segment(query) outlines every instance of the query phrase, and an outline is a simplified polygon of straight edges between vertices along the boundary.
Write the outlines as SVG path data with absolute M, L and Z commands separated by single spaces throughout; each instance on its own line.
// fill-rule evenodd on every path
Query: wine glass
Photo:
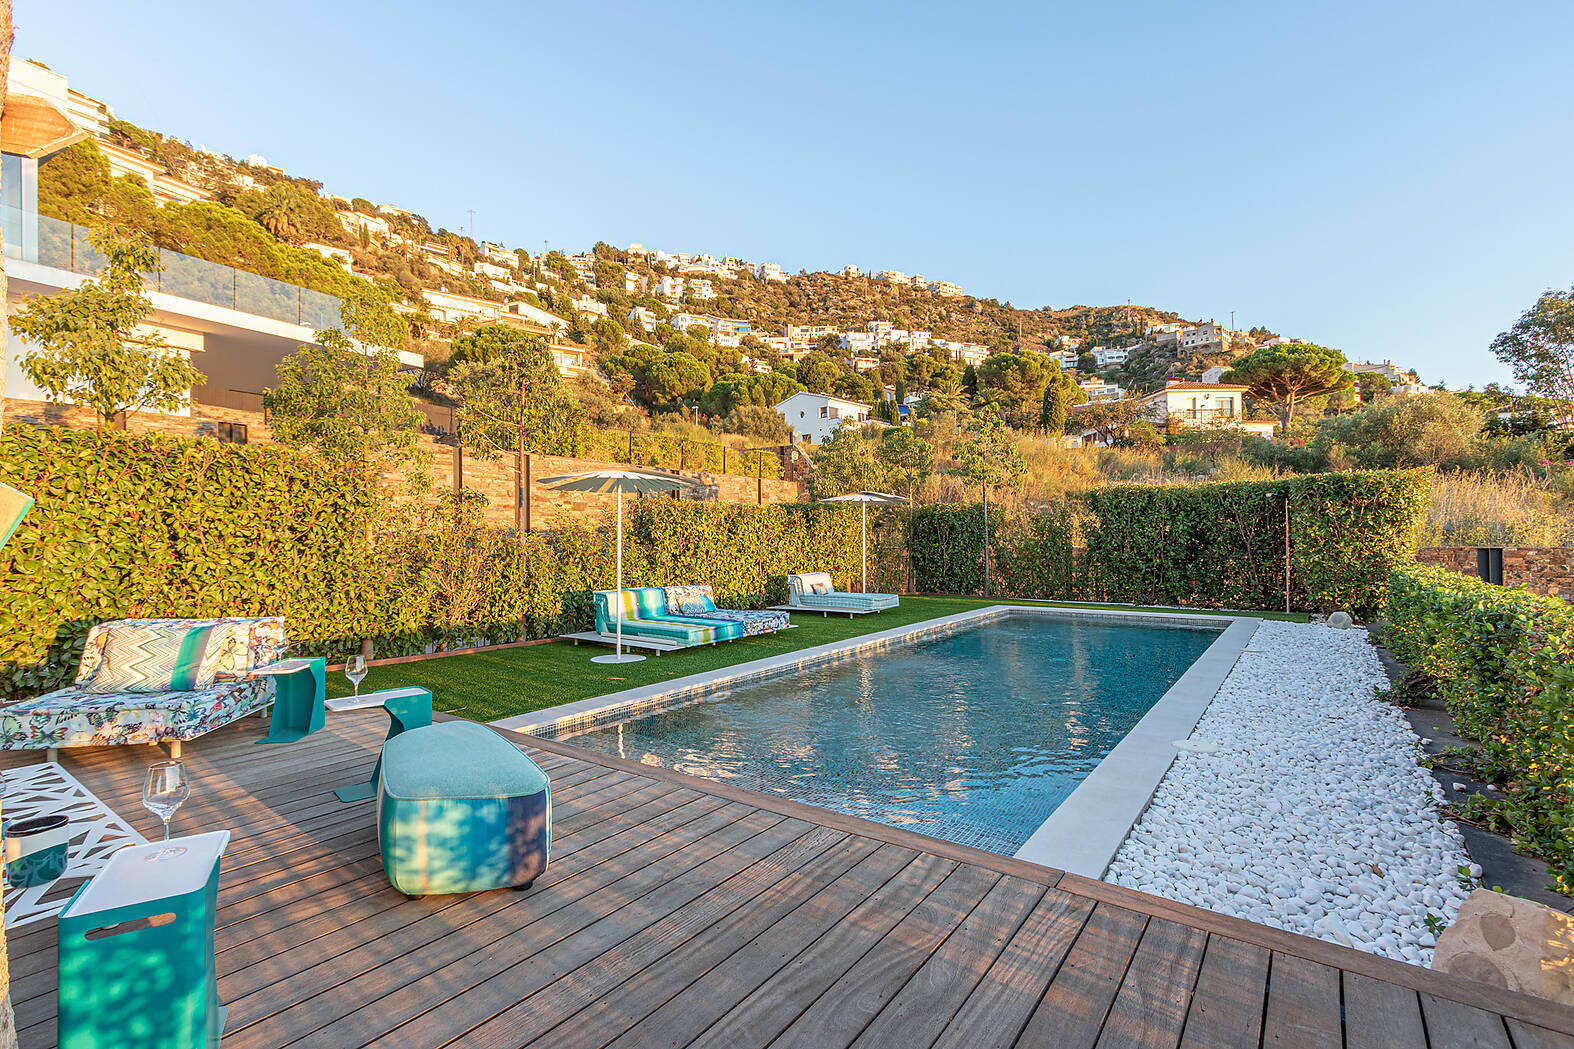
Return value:
M 347 661 L 344 672 L 347 679 L 351 682 L 354 689 L 354 695 L 358 697 L 359 685 L 368 674 L 364 656 L 356 655 Z
M 142 794 L 142 804 L 150 811 L 161 819 L 164 829 L 163 841 L 169 842 L 170 821 L 175 812 L 190 795 L 190 785 L 183 763 L 177 760 L 157 762 L 149 767 Z M 163 859 L 182 854 L 187 850 L 183 847 L 166 847 L 153 854 L 150 859 Z

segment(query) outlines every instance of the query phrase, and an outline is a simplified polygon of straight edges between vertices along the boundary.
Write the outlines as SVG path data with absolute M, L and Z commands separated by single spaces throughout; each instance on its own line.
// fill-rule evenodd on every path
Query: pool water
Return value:
M 974 627 L 714 693 L 701 702 L 590 730 L 571 739 L 576 745 L 792 799 L 1004 854 L 1013 854 L 1217 637 L 1219 630 L 1022 614 L 1000 617 Z

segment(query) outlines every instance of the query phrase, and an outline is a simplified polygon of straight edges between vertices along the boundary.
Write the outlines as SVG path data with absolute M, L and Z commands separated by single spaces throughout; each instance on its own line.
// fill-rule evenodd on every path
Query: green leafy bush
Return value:
M 590 625 L 589 590 L 613 586 L 612 530 L 575 528 L 523 537 L 484 527 L 474 506 L 449 501 L 414 521 L 383 516 L 386 509 L 355 469 L 277 446 L 228 444 L 157 435 L 12 426 L 0 434 L 0 479 L 36 497 L 36 506 L 0 556 L 0 698 L 13 699 L 50 690 L 71 681 L 89 627 L 116 618 L 283 614 L 296 652 L 343 658 L 371 638 L 383 657 L 547 636 Z M 723 601 L 757 607 L 784 600 L 782 577 L 793 571 L 826 570 L 845 588 L 858 578 L 860 524 L 856 507 L 750 506 L 655 499 L 626 503 L 625 584 L 711 583 Z M 889 530 L 871 526 L 871 582 L 895 586 L 904 571 Z
M 1374 471 L 1289 477 L 1273 481 L 1209 483 L 1171 486 L 1119 485 L 1094 490 L 1084 497 L 1090 514 L 1085 528 L 1091 597 L 1151 604 L 1248 608 L 1282 608 L 1284 597 L 1285 498 L 1289 501 L 1291 606 L 1300 609 L 1345 609 L 1358 616 L 1371 616 L 1381 607 L 1390 569 L 1414 559 L 1416 528 L 1427 512 L 1428 476 L 1424 471 Z
M 1413 565 L 1394 568 L 1390 576 L 1386 614 L 1392 627 L 1385 638 L 1399 658 L 1434 681 L 1462 733 L 1481 742 L 1489 776 L 1505 784 L 1505 796 L 1493 813 L 1512 831 L 1516 845 L 1551 862 L 1559 891 L 1574 892 L 1574 610 L 1564 601 L 1496 586 L 1439 568 Z

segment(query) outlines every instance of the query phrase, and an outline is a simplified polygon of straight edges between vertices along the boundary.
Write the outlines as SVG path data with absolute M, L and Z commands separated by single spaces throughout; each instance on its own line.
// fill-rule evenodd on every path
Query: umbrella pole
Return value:
M 860 503 L 861 509 L 861 523 L 862 527 L 861 542 L 862 577 L 861 582 L 861 592 L 867 593 L 867 503 Z
M 617 597 L 616 644 L 615 650 L 618 657 L 622 656 L 621 634 L 622 612 L 622 584 L 621 577 L 622 555 L 622 490 L 620 486 L 617 491 L 616 558 L 616 582 L 618 593 Z

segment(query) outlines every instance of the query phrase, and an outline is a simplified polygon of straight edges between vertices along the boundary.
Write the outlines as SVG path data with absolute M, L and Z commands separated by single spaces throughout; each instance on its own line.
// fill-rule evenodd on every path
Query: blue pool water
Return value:
M 1219 631 L 1019 614 L 953 633 L 723 691 L 695 704 L 592 730 L 571 739 L 577 745 L 781 796 L 1005 854 L 1013 854 L 1214 640 Z

